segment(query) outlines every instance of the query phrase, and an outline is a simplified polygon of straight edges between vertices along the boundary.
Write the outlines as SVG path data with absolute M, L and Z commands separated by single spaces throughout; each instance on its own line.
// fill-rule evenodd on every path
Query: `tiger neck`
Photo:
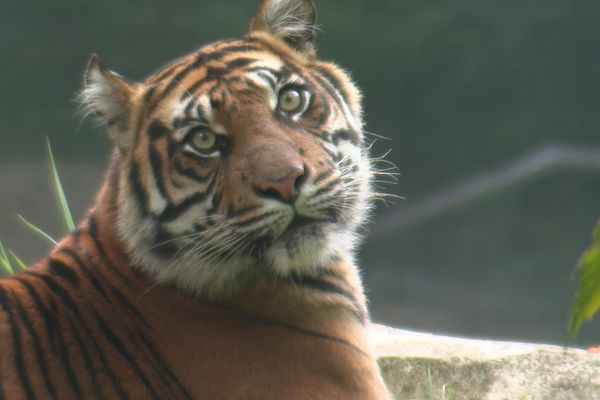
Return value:
M 211 299 L 200 296 L 191 297 L 168 285 L 155 285 L 152 278 L 144 275 L 131 265 L 131 259 L 127 254 L 125 243 L 120 239 L 116 230 L 119 171 L 118 160 L 113 159 L 113 164 L 100 191 L 95 206 L 79 229 L 81 240 L 90 240 L 100 244 L 110 256 L 103 268 L 115 269 L 122 278 L 123 294 L 146 314 L 150 325 L 175 328 L 196 315 L 205 315 L 208 310 L 212 318 L 223 318 L 262 324 L 279 329 L 283 327 L 311 334 L 323 335 L 343 341 L 365 353 L 370 354 L 365 331 L 368 318 L 361 283 L 356 269 L 350 260 L 338 260 L 311 277 L 266 278 L 253 281 L 234 294 L 220 299 Z

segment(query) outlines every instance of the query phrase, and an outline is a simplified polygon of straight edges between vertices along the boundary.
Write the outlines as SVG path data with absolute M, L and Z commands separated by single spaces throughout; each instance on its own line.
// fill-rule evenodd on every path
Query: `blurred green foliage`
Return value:
M 594 242 L 590 248 L 585 252 L 580 261 L 578 266 L 580 275 L 579 282 L 579 286 L 571 312 L 571 317 L 568 330 L 569 339 L 573 339 L 580 329 L 584 321 L 592 319 L 595 314 L 600 310 L 600 221 L 596 228 L 594 236 Z

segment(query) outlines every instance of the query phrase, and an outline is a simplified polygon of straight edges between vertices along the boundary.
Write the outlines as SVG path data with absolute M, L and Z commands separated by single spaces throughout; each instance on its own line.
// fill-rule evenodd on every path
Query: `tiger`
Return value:
M 261 0 L 246 35 L 212 43 L 166 65 L 142 82 L 132 82 L 107 68 L 96 54 L 91 56 L 83 79 L 82 108 L 106 130 L 114 149 L 95 202 L 75 230 L 62 239 L 47 257 L 20 273 L 0 279 L 0 399 L 390 399 L 368 337 L 369 315 L 355 255 L 360 229 L 371 213 L 373 168 L 363 131 L 360 91 L 342 67 L 317 59 L 315 6 L 311 0 Z

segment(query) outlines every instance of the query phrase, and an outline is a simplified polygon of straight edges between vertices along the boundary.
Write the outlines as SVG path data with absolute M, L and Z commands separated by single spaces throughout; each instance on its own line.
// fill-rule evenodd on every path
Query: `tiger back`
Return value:
M 212 43 L 160 69 L 143 82 L 133 83 L 106 68 L 95 54 L 89 61 L 81 97 L 85 109 L 105 128 L 114 145 L 111 162 L 93 207 L 74 232 L 63 239 L 46 258 L 18 275 L 0 280 L 0 399 L 389 399 L 367 338 L 368 312 L 354 253 L 359 237 L 356 232 L 370 213 L 372 170 L 362 131 L 361 95 L 347 74 L 336 65 L 316 59 L 316 12 L 311 0 L 262 0 L 245 37 Z

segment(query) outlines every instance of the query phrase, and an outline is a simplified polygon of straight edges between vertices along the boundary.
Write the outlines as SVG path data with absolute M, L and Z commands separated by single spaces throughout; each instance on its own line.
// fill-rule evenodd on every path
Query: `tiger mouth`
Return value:
M 334 218 L 313 218 L 301 215 L 296 213 L 294 217 L 282 234 L 283 235 L 290 232 L 294 232 L 302 230 L 308 227 L 314 227 L 320 225 L 327 224 L 331 224 L 336 222 Z
M 323 236 L 323 226 L 327 224 L 332 224 L 338 222 L 333 218 L 313 218 L 300 215 L 296 213 L 292 220 L 282 232 L 276 235 L 268 235 L 255 240 L 249 255 L 259 260 L 264 258 L 265 253 L 274 246 L 283 244 L 288 250 L 301 245 L 300 237 L 310 237 L 315 238 Z
M 286 232 L 300 229 L 304 227 L 312 225 L 318 223 L 330 222 L 332 221 L 321 219 L 316 219 L 303 216 L 296 214 L 293 219 L 287 227 L 284 232 Z

